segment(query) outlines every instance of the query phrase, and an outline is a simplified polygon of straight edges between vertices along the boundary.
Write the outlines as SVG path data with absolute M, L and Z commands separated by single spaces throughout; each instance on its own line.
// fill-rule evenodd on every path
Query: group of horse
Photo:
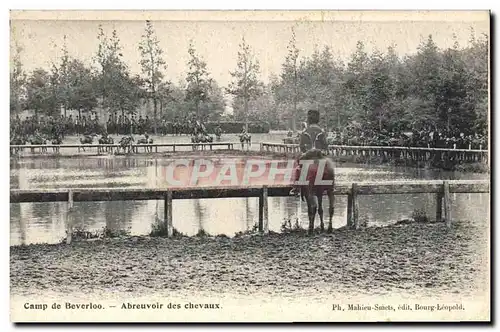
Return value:
M 20 137 L 14 137 L 9 144 L 17 146 L 30 144 L 38 147 L 29 147 L 32 153 L 38 148 L 41 153 L 45 153 L 49 150 L 46 145 L 51 144 L 53 152 L 59 153 L 60 149 L 59 145 L 62 145 L 62 138 L 59 137 L 51 139 L 47 139 L 41 135 L 33 135 L 24 140 Z M 98 140 L 98 144 L 103 146 L 98 146 L 98 153 L 107 152 L 112 152 L 114 147 L 116 148 L 118 153 L 122 151 L 126 153 L 137 151 L 133 144 L 135 141 L 133 135 L 123 136 L 116 147 L 114 144 L 114 139 L 110 136 L 103 134 Z M 97 134 L 93 133 L 91 134 L 87 134 L 79 138 L 80 144 L 77 148 L 79 153 L 82 149 L 85 153 L 85 145 L 92 145 Z M 146 135 L 145 136 L 137 140 L 137 144 L 144 144 L 144 152 L 152 152 L 152 144 L 154 143 L 153 139 Z M 12 152 L 16 154 L 24 150 L 24 147 L 15 147 Z
M 206 133 L 199 133 L 197 134 L 193 134 L 191 137 L 191 143 L 195 144 L 206 143 L 212 143 L 214 142 L 214 138 L 213 136 Z M 245 149 L 245 144 L 248 150 L 251 146 L 251 135 L 245 132 L 244 132 L 238 135 L 241 144 L 242 150 Z M 216 141 L 221 141 L 222 133 L 223 132 L 215 130 L 215 137 Z M 193 149 L 198 149 L 194 145 Z M 203 150 L 204 146 L 202 146 Z
M 30 147 L 32 154 L 37 148 L 42 153 L 46 153 L 49 148 L 43 145 L 51 144 L 53 152 L 59 153 L 62 142 L 62 137 L 59 136 L 55 138 L 49 139 L 40 134 L 35 134 L 23 139 L 21 136 L 16 136 L 11 139 L 10 144 L 15 146 L 24 145 L 37 145 L 37 147 Z M 111 152 L 116 148 L 118 153 L 122 151 L 125 153 L 138 152 L 138 147 L 134 146 L 135 140 L 132 134 L 122 137 L 116 146 L 113 138 L 107 134 L 103 134 L 98 139 L 98 144 L 103 146 L 98 146 L 98 153 Z M 85 151 L 85 145 L 93 145 L 95 139 L 98 135 L 94 133 L 88 133 L 79 138 L 78 152 Z M 214 137 L 205 133 L 200 133 L 191 137 L 191 143 L 195 144 L 214 143 Z M 144 152 L 152 152 L 154 140 L 145 133 L 144 137 L 139 138 L 136 143 L 144 145 Z M 248 133 L 243 133 L 238 136 L 243 150 L 247 145 L 247 150 L 251 145 L 251 137 Z M 16 154 L 24 150 L 24 147 L 15 147 L 11 151 Z M 220 142 L 222 133 L 216 131 L 216 140 Z M 193 145 L 193 150 L 197 150 L 199 147 Z M 205 148 L 202 144 L 203 150 Z
M 323 180 L 334 180 L 334 169 L 333 162 L 325 157 L 317 151 L 313 151 L 302 156 L 302 159 L 313 160 L 313 164 L 308 168 L 306 178 L 310 184 L 300 186 L 301 198 L 307 202 L 309 222 L 309 234 L 313 234 L 315 217 L 317 213 L 320 220 L 320 228 L 324 232 L 323 204 L 322 206 L 323 194 L 325 191 L 329 201 L 329 216 L 328 231 L 332 231 L 332 220 L 334 212 L 334 185 L 318 185 L 314 184 L 318 170 L 322 160 L 326 162 L 326 167 L 323 172 Z M 137 152 L 138 144 L 143 144 L 145 151 L 152 152 L 153 139 L 146 135 L 138 140 L 136 145 L 133 135 L 129 135 L 122 137 L 116 146 L 113 138 L 106 134 L 102 134 L 98 141 L 98 153 L 103 152 L 113 152 L 115 148 L 117 153 L 121 152 L 126 153 Z M 59 152 L 59 145 L 63 142 L 61 137 L 49 139 L 39 134 L 29 136 L 26 140 L 19 137 L 13 137 L 10 143 L 16 146 L 12 151 L 16 153 L 25 149 L 19 145 L 25 145 L 28 143 L 37 147 L 28 147 L 33 153 L 36 148 L 40 149 L 41 153 L 47 152 L 48 147 L 43 146 L 51 143 L 54 152 Z M 79 142 L 78 151 L 82 150 L 85 151 L 85 145 L 93 145 L 95 138 L 99 135 L 92 133 L 80 137 Z M 213 143 L 214 137 L 201 132 L 200 134 L 191 136 L 191 142 L 196 144 L 201 143 Z M 251 145 L 251 135 L 244 131 L 238 135 L 243 150 L 246 143 L 248 149 Z M 216 132 L 216 139 L 221 140 L 221 132 Z M 194 151 L 197 148 L 193 146 Z
M 118 143 L 119 146 L 114 146 L 114 141 L 112 137 L 107 135 L 102 135 L 98 140 L 99 145 L 103 145 L 103 147 L 98 147 L 98 153 L 105 152 L 112 152 L 114 147 L 116 147 L 118 154 L 121 150 L 125 153 L 138 152 L 134 146 L 135 138 L 131 135 L 123 136 Z M 155 141 L 147 135 L 143 135 L 145 136 L 137 140 L 137 144 L 144 145 L 144 152 L 152 152 L 152 145 Z M 84 152 L 85 150 L 84 144 L 93 144 L 93 140 L 98 135 L 94 134 L 91 134 L 82 136 L 80 139 L 81 146 L 77 147 L 80 152 L 80 147 Z

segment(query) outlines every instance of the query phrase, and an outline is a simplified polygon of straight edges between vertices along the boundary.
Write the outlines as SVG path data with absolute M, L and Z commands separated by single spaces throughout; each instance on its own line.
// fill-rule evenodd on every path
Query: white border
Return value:
M 185 0 L 177 2 L 168 2 L 168 9 L 311 9 L 406 9 L 410 10 L 421 9 L 458 9 L 462 10 L 479 9 L 491 9 L 498 14 L 498 1 L 486 1 L 482 0 L 445 2 L 422 0 L 416 2 L 386 1 L 375 4 L 370 1 L 364 1 L 354 0 L 338 2 L 310 0 L 308 1 L 286 2 L 255 0 L 247 2 L 227 1 L 220 0 L 202 1 Z M 122 2 L 88 0 L 83 3 L 76 3 L 65 0 L 53 1 L 43 1 L 43 6 L 37 1 L 6 1 L 2 2 L 6 9 L 1 12 L 3 27 L 1 36 L 4 49 L 2 53 L 2 92 L 4 93 L 2 118 L 1 125 L 4 126 L 0 132 L 2 136 L 1 142 L 8 142 L 9 129 L 8 124 L 9 119 L 8 110 L 9 93 L 8 88 L 8 58 L 9 28 L 8 24 L 9 14 L 8 9 L 113 9 L 117 5 L 122 9 L 165 9 L 166 2 L 160 1 L 120 1 Z M 9 260 L 9 210 L 9 171 L 8 156 L 9 151 L 6 144 L 2 144 L 0 153 L 5 157 L 1 159 L 2 175 L 2 197 L 1 202 L 4 207 L 0 210 L 6 212 L 7 216 L 2 221 L 5 248 L 1 252 L 1 262 L 5 268 L 1 276 L 3 285 L 2 290 L 2 330 L 14 330 L 15 326 L 10 323 L 9 314 L 9 302 L 4 300 L 9 298 L 9 276 L 8 272 Z M 498 44 L 498 35 L 492 30 L 493 43 Z M 70 330 L 78 327 L 61 327 L 59 330 Z M 126 327 L 120 326 L 120 330 L 132 330 L 132 327 Z M 497 85 L 492 94 L 499 96 Z M 347 327 L 331 326 L 337 330 L 342 330 Z M 39 327 L 35 328 L 49 330 L 54 327 Z M 264 330 L 270 327 L 257 327 Z M 176 329 L 172 325 L 168 329 Z M 361 329 L 361 327 L 353 327 L 353 329 Z M 497 233 L 500 226 L 496 226 Z M 491 243 L 496 243 L 492 238 Z M 164 329 L 166 327 L 156 327 Z

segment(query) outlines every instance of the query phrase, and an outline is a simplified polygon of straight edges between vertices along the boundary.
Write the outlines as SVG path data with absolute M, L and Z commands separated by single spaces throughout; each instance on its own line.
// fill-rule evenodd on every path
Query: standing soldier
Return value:
M 302 159 L 310 152 L 318 150 L 322 152 L 328 149 L 328 145 L 326 139 L 326 134 L 324 130 L 319 126 L 320 119 L 319 110 L 309 110 L 307 116 L 307 128 L 301 133 L 299 145 L 301 153 L 302 153 L 298 160 Z M 301 165 L 299 164 L 295 170 L 294 178 L 294 182 L 299 179 L 301 171 Z M 299 189 L 296 185 L 289 194 L 295 195 L 299 195 Z

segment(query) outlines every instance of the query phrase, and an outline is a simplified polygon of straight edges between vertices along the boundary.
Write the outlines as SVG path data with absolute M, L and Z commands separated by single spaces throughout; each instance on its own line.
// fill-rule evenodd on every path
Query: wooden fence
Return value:
M 351 146 L 329 145 L 328 151 L 330 155 L 335 156 L 365 156 L 363 157 L 377 156 L 388 159 L 397 159 L 413 161 L 421 161 L 448 160 L 466 162 L 488 162 L 488 150 L 453 149 L 437 148 L 409 147 L 385 146 Z M 260 150 L 264 152 L 270 152 L 288 154 L 297 154 L 300 152 L 299 145 L 294 144 L 261 143 Z
M 268 233 L 268 197 L 287 197 L 292 187 L 285 185 L 274 185 L 269 186 L 227 187 L 190 187 L 163 189 L 120 188 L 90 189 L 86 188 L 62 189 L 31 189 L 27 190 L 11 189 L 10 194 L 10 203 L 43 202 L 68 202 L 70 212 L 74 202 L 89 201 L 155 200 L 164 200 L 164 221 L 166 225 L 168 237 L 173 235 L 172 200 L 179 199 L 253 197 L 259 197 L 259 232 Z M 350 183 L 339 183 L 335 185 L 335 195 L 348 195 L 347 214 L 347 226 L 356 230 L 360 227 L 359 206 L 358 195 L 431 193 L 436 195 L 437 204 L 436 215 L 436 220 L 440 221 L 444 220 L 447 226 L 451 226 L 451 193 L 488 193 L 490 184 L 487 180 L 452 180 L 448 181 L 430 180 L 423 181 L 401 181 Z
M 51 144 L 47 144 L 43 145 L 10 145 L 10 151 L 11 155 L 17 155 L 21 152 L 28 150 L 33 153 L 37 151 L 41 153 L 59 153 L 61 149 L 77 149 L 78 153 L 82 151 L 86 152 L 94 150 L 97 154 L 110 153 L 128 152 L 128 146 L 124 149 L 118 144 L 63 144 L 59 145 Z M 234 142 L 215 142 L 213 143 L 163 143 L 141 144 L 130 144 L 130 151 L 137 153 L 141 150 L 145 152 L 166 152 L 170 151 L 174 152 L 179 151 L 179 148 L 189 148 L 192 150 L 212 150 L 216 147 L 224 147 L 229 150 L 234 150 Z

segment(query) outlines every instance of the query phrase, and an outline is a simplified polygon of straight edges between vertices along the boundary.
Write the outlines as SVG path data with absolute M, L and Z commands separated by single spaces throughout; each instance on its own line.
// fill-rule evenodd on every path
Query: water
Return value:
M 83 156 L 75 158 L 31 158 L 11 159 L 10 187 L 22 189 L 39 188 L 138 187 L 156 187 L 161 180 L 163 167 L 168 157 L 142 156 Z M 218 199 L 173 200 L 173 221 L 175 229 L 187 235 L 195 235 L 201 228 L 211 235 L 224 234 L 231 236 L 238 232 L 250 229 L 258 222 L 258 198 L 228 198 Z M 163 219 L 163 201 L 114 201 L 110 202 L 75 202 L 70 218 L 74 226 L 91 231 L 107 227 L 114 230 L 125 229 L 135 235 L 148 234 L 154 221 Z M 11 245 L 35 243 L 57 243 L 65 236 L 67 202 L 52 203 L 34 203 L 10 204 Z M 410 194 L 406 195 L 383 195 L 361 196 L 359 201 L 360 217 L 366 218 L 370 226 L 382 226 L 410 217 L 415 209 L 425 210 L 431 218 L 435 215 L 435 194 Z M 487 179 L 487 174 L 452 173 L 443 171 L 359 165 L 344 165 L 337 168 L 337 181 L 358 182 L 384 180 L 440 179 Z M 307 222 L 307 206 L 297 198 L 290 197 L 282 198 L 269 198 L 269 228 L 273 231 L 279 231 L 284 220 L 290 218 L 293 224 L 296 219 L 306 228 Z M 460 220 L 483 221 L 488 219 L 489 196 L 485 194 L 452 194 L 452 218 Z M 346 196 L 337 196 L 335 202 L 335 213 L 333 224 L 336 229 L 346 224 L 347 200 Z M 260 135 L 258 142 L 279 141 L 277 135 Z M 328 214 L 328 201 L 324 199 L 325 222 Z M 175 141 L 187 141 L 188 137 L 175 137 Z

